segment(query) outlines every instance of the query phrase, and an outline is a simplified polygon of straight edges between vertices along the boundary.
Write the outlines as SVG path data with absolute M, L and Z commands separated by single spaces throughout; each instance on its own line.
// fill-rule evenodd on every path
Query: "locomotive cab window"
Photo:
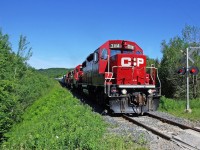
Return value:
M 111 57 L 117 54 L 130 54 L 134 52 L 131 50 L 125 50 L 127 49 L 123 50 L 117 49 L 112 49 L 111 52 Z
M 142 52 L 138 50 L 138 51 L 135 52 L 135 54 L 142 54 Z
M 108 54 L 107 49 L 103 49 L 101 54 L 101 58 L 105 60 L 107 59 Z

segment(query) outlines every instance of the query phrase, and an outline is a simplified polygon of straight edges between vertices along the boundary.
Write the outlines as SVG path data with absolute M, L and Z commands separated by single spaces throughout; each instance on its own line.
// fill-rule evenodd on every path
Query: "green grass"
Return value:
M 163 97 L 162 97 L 160 102 L 159 111 L 162 111 L 167 112 L 176 116 L 188 119 L 194 121 L 200 121 L 200 99 L 196 99 L 190 100 L 190 107 L 192 110 L 192 112 L 191 113 L 187 113 L 185 112 L 186 106 L 186 100 L 176 100 L 170 99 Z
M 100 115 L 93 113 L 90 107 L 86 105 L 83 105 L 76 99 L 65 89 L 61 88 L 60 86 L 56 85 L 47 95 L 35 101 L 32 106 L 27 109 L 22 117 L 23 121 L 13 126 L 13 127 L 9 133 L 5 134 L 7 140 L 1 145 L 0 149 L 14 149 L 18 150 L 25 149 L 45 149 L 49 150 L 62 149 L 68 149 L 72 150 L 77 149 L 81 150 L 82 149 L 92 150 L 99 149 L 114 149 L 120 150 L 123 149 L 146 149 L 142 147 L 135 144 L 131 141 L 131 138 L 121 137 L 113 135 L 107 135 L 106 130 L 107 126 Z
M 143 146 L 140 145 L 144 145 L 147 143 L 145 142 L 144 144 L 144 139 L 142 136 L 141 139 L 143 141 L 139 141 L 143 143 L 134 143 L 133 142 L 131 136 L 123 136 L 123 137 L 118 135 L 110 134 L 106 134 L 106 135 L 101 141 L 101 145 L 100 149 L 105 150 L 147 150 L 147 148 Z

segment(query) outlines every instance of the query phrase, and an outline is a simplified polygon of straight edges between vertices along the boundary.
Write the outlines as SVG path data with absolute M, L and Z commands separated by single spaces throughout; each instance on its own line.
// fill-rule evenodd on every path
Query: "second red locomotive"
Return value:
M 134 42 L 122 40 L 109 40 L 90 54 L 82 64 L 77 66 L 73 71 L 66 75 L 67 84 L 73 87 L 83 90 L 83 89 L 87 89 L 90 95 L 95 96 L 98 103 L 108 106 L 113 113 L 143 113 L 148 111 L 152 111 L 156 110 L 159 104 L 160 90 L 160 82 L 157 69 L 153 65 L 147 68 L 146 61 L 146 57 L 143 53 L 143 50 Z

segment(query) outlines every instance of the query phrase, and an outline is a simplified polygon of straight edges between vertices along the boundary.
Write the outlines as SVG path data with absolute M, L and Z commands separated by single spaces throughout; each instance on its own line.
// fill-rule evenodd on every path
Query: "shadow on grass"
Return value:
M 95 98 L 94 98 L 90 96 L 89 95 L 87 92 L 81 92 L 76 89 L 72 89 L 67 87 L 60 82 L 59 82 L 62 87 L 65 88 L 66 88 L 66 90 L 70 91 L 74 98 L 78 98 L 76 99 L 80 100 L 81 103 L 85 105 L 89 105 L 92 109 L 95 112 L 101 115 L 106 115 L 108 111 L 108 110 L 109 109 L 104 106 L 97 103 Z

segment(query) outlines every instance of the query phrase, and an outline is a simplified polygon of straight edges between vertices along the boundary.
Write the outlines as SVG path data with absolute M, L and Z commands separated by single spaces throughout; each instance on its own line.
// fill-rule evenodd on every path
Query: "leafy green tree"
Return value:
M 185 97 L 186 87 L 186 77 L 177 74 L 177 68 L 180 67 L 185 67 L 186 65 L 186 48 L 190 46 L 195 46 L 199 45 L 200 30 L 196 27 L 186 26 L 182 31 L 182 36 L 177 36 L 173 38 L 171 38 L 169 42 L 164 41 L 161 43 L 162 47 L 162 51 L 163 55 L 160 66 L 160 76 L 162 84 L 162 94 L 170 98 L 183 98 Z M 196 64 L 199 64 L 199 56 L 196 55 Z M 199 94 L 195 94 L 196 96 Z M 192 87 L 192 82 L 191 85 Z
M 184 42 L 188 44 L 190 45 L 188 46 L 200 46 L 200 28 L 198 27 L 186 25 L 184 29 L 182 30 L 182 34 Z
M 153 65 L 155 67 L 159 67 L 159 63 L 160 65 L 158 58 L 156 59 L 149 58 L 147 55 L 147 67 L 149 67 Z
M 14 124 L 21 121 L 21 116 L 24 112 L 27 107 L 31 105 L 31 104 L 48 90 L 52 86 L 52 81 L 47 77 L 42 75 L 32 68 L 27 64 L 27 60 L 29 60 L 32 54 L 31 49 L 27 41 L 26 37 L 21 35 L 20 37 L 18 50 L 16 55 L 12 50 L 11 45 L 9 41 L 9 37 L 7 34 L 3 34 L 0 30 L 0 142 L 4 139 L 4 135 L 12 126 Z
M 7 34 L 3 35 L 2 31 L 0 31 L 0 139 L 5 131 L 7 131 L 7 130 L 12 122 L 13 122 L 11 118 L 12 114 L 12 106 L 16 105 L 15 104 L 15 98 L 13 94 L 12 94 L 14 90 L 15 84 L 12 80 L 13 76 L 12 72 L 13 70 L 13 66 L 11 62 L 14 60 L 14 54 L 12 53 L 10 44 L 8 40 L 9 38 Z
M 27 41 L 27 37 L 22 35 L 21 35 L 19 40 L 19 44 L 17 54 L 18 57 L 22 59 L 24 63 L 28 62 L 26 61 L 29 60 L 32 55 L 32 47 L 29 47 L 30 42 Z
M 32 50 L 31 52 L 32 48 L 30 47 L 29 46 L 30 42 L 28 42 L 26 36 L 20 35 L 19 43 L 18 46 L 18 50 L 15 58 L 16 58 L 15 64 L 14 62 L 15 67 L 14 71 L 15 75 L 14 77 L 18 74 L 19 76 L 23 76 L 24 73 L 22 72 L 26 71 L 26 70 L 28 66 L 27 62 L 30 58 L 32 55 Z
M 161 61 L 160 70 L 160 77 L 162 84 L 162 94 L 163 94 L 167 97 L 174 97 L 178 98 L 179 96 L 185 92 L 184 87 L 182 87 L 184 81 L 184 77 L 181 76 L 176 73 L 177 68 L 184 65 L 180 62 L 182 55 L 182 54 L 180 50 L 184 49 L 184 44 L 183 40 L 179 37 L 175 37 L 168 42 L 170 43 L 166 43 L 166 41 L 163 41 L 161 45 L 162 45 L 162 49 L 163 57 Z M 181 91 L 177 89 L 182 89 Z
M 14 60 L 14 55 L 11 50 L 11 47 L 9 41 L 8 42 L 9 37 L 6 33 L 4 36 L 1 30 L 0 31 L 0 78 L 1 80 L 6 79 L 8 79 L 13 75 L 9 73 L 12 69 L 12 67 L 13 67 L 11 62 Z

